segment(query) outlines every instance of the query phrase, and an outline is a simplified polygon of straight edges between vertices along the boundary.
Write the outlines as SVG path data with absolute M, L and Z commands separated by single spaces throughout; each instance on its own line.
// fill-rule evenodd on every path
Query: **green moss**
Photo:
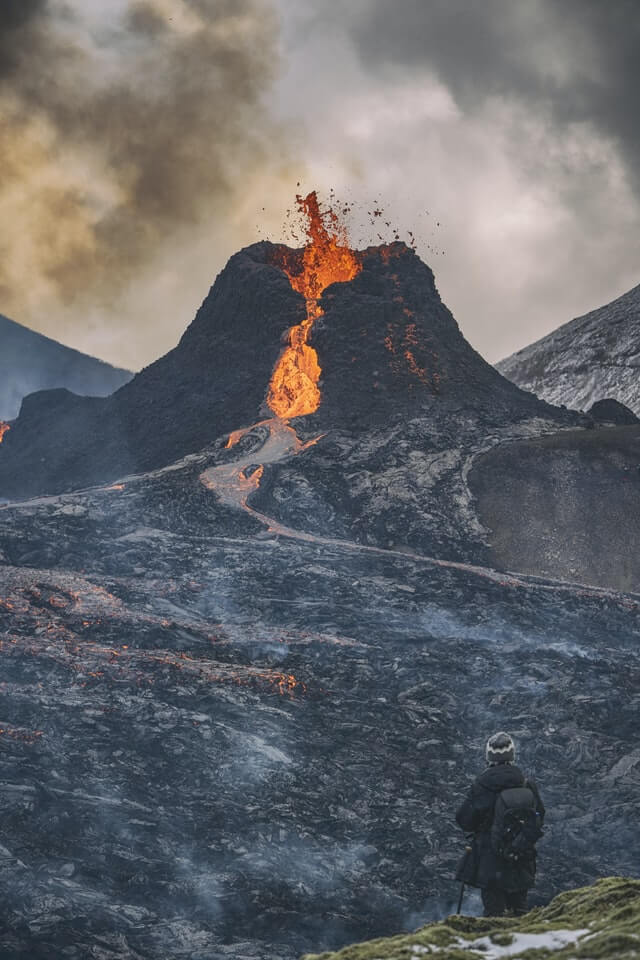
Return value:
M 511 944 L 514 940 L 514 936 L 512 932 L 507 932 L 499 931 L 491 934 L 491 941 L 495 944 L 501 946 L 507 946 Z
M 379 939 L 349 946 L 337 952 L 306 956 L 305 960 L 418 960 L 429 957 L 428 947 L 434 947 L 433 956 L 441 960 L 469 960 L 483 955 L 480 950 L 470 952 L 464 945 L 486 936 L 497 946 L 511 945 L 517 934 L 539 934 L 559 930 L 589 930 L 585 940 L 556 949 L 537 946 L 511 954 L 512 960 L 545 960 L 545 958 L 595 960 L 640 960 L 640 880 L 629 878 L 605 878 L 591 886 L 562 893 L 545 907 L 535 909 L 521 918 L 477 918 L 452 916 L 440 923 L 427 925 L 414 933 Z M 491 955 L 490 947 L 485 953 Z

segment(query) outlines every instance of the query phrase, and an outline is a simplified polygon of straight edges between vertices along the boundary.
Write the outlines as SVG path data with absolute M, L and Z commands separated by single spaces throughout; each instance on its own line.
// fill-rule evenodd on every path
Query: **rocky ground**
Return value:
M 632 872 L 637 864 L 639 619 L 640 596 L 509 574 L 457 560 L 432 560 L 407 545 L 356 542 L 339 516 L 321 530 L 309 503 L 304 527 L 281 483 L 266 484 L 262 512 L 277 500 L 293 534 L 299 520 L 304 539 L 270 532 L 258 518 L 221 501 L 202 481 L 204 470 L 240 455 L 221 444 L 165 470 L 98 488 L 0 508 L 0 628 L 4 661 L 0 753 L 2 957 L 292 959 L 302 953 L 405 930 L 450 912 L 457 890 L 452 878 L 461 846 L 453 811 L 481 762 L 484 738 L 496 728 L 508 728 L 519 741 L 522 765 L 536 776 L 550 812 L 541 850 L 538 901 L 606 874 Z M 244 457 L 259 459 L 261 437 L 254 434 L 241 441 Z M 322 441 L 308 451 L 322 457 Z

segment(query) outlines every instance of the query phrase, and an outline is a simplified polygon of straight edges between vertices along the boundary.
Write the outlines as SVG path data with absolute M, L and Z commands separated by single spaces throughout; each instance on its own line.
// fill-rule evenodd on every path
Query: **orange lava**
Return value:
M 10 425 L 4 421 L 0 421 L 0 445 L 3 440 L 5 435 L 10 429 Z
M 326 287 L 333 283 L 350 281 L 360 272 L 361 267 L 354 252 L 348 247 L 346 231 L 334 210 L 321 211 L 315 190 L 304 197 L 297 195 L 296 201 L 299 212 L 306 220 L 305 230 L 307 237 L 302 259 L 302 269 L 296 271 L 289 259 L 283 255 L 277 263 L 288 276 L 292 288 L 305 296 L 307 315 L 303 322 L 288 331 L 288 345 L 279 359 L 270 382 L 267 403 L 275 415 L 284 419 L 315 413 L 322 398 L 318 384 L 321 372 L 316 351 L 307 344 L 314 321 L 323 313 L 318 301 Z
M 244 436 L 247 431 L 246 428 L 234 431 L 229 434 L 228 440 L 226 444 L 226 449 L 232 448 Z

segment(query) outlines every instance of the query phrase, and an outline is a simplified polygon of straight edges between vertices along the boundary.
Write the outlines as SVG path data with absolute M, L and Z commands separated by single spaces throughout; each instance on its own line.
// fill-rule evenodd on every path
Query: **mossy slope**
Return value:
M 547 907 L 534 909 L 524 917 L 487 919 L 451 916 L 441 923 L 428 925 L 411 934 L 379 939 L 347 947 L 337 952 L 308 955 L 304 960 L 421 960 L 432 955 L 441 960 L 468 960 L 472 957 L 483 957 L 487 960 L 500 957 L 517 958 L 521 960 L 544 960 L 548 957 L 576 960 L 624 960 L 640 957 L 640 880 L 625 878 L 606 878 L 591 886 L 559 894 Z

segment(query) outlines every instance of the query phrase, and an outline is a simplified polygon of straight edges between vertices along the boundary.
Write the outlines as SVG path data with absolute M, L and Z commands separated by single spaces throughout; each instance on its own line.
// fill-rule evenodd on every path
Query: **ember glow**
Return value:
M 117 646 L 92 639 L 96 627 L 113 619 L 133 630 L 139 641 L 149 631 L 156 639 L 186 626 L 183 622 L 170 620 L 148 613 L 140 614 L 102 588 L 86 580 L 67 574 L 43 577 L 41 571 L 14 571 L 6 585 L 7 595 L 0 595 L 0 612 L 11 613 L 10 628 L 0 633 L 0 651 L 4 658 L 22 658 L 28 654 L 41 662 L 68 671 L 73 684 L 80 687 L 110 682 L 125 683 L 146 687 L 170 681 L 180 672 L 189 683 L 243 686 L 257 693 L 265 692 L 292 699 L 307 694 L 307 684 L 293 673 L 266 666 L 221 661 L 197 648 L 190 652 L 163 646 L 125 643 Z M 2 724 L 0 735 L 33 744 L 42 732 Z M 212 640 L 209 622 L 190 619 L 187 627 L 197 638 Z
M 439 393 L 441 376 L 437 370 L 438 358 L 436 353 L 428 348 L 427 343 L 421 343 L 418 334 L 414 311 L 407 306 L 399 289 L 399 278 L 397 273 L 392 273 L 391 277 L 397 290 L 393 297 L 393 302 L 401 307 L 405 319 L 401 324 L 392 322 L 387 324 L 387 334 L 384 340 L 385 346 L 392 356 L 390 366 L 395 376 L 407 371 L 412 379 L 430 388 L 433 393 Z M 384 260 L 389 263 L 392 256 L 399 256 L 391 247 L 381 251 Z M 422 367 L 416 356 L 417 351 L 421 354 L 423 363 Z M 414 386 L 411 382 L 408 389 Z M 428 362 L 431 372 L 427 368 Z
M 4 421 L 0 421 L 0 444 L 2 443 L 5 435 L 10 429 L 10 425 Z
M 288 331 L 288 345 L 277 363 L 269 386 L 267 404 L 276 416 L 284 419 L 310 414 L 316 411 L 320 403 L 321 396 L 318 384 L 321 372 L 316 351 L 307 344 L 314 322 L 322 313 L 319 300 L 326 287 L 333 283 L 350 281 L 362 270 L 354 252 L 349 248 L 345 229 L 334 209 L 322 210 L 315 190 L 305 197 L 297 196 L 296 201 L 299 212 L 304 219 L 307 242 L 303 251 L 301 268 L 283 253 L 277 263 L 287 275 L 293 289 L 305 297 L 307 316 L 303 322 Z

